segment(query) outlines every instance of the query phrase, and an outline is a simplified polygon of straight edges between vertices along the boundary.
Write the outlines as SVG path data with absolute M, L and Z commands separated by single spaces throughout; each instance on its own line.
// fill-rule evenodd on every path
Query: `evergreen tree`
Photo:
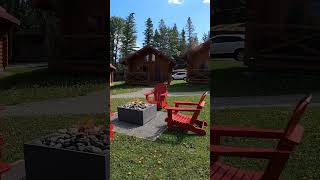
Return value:
M 144 33 L 145 37 L 143 45 L 145 45 L 152 44 L 153 42 L 153 24 L 151 18 L 148 18 L 146 22 L 146 29 Z
M 175 23 L 172 29 L 170 29 L 169 34 L 169 49 L 170 55 L 178 55 L 179 49 L 179 33 L 177 27 L 177 26 Z
M 157 29 L 156 29 L 154 34 L 153 41 L 153 46 L 157 47 L 158 49 L 160 46 L 160 35 Z
M 193 43 L 192 41 L 194 40 L 194 31 L 195 31 L 192 21 L 190 17 L 188 17 L 186 28 L 186 32 L 188 44 L 188 48 L 191 48 Z
M 116 64 L 116 63 L 118 59 L 121 42 L 121 40 L 123 37 L 123 30 L 125 22 L 125 21 L 123 18 L 114 16 L 110 18 L 110 62 L 114 64 Z
M 171 53 L 169 51 L 169 35 L 168 31 L 169 31 L 163 19 L 161 19 L 159 23 L 159 28 L 158 26 L 160 38 L 159 49 L 166 54 L 167 54 Z
M 182 29 L 179 39 L 179 49 L 180 53 L 184 53 L 185 52 L 187 48 L 186 35 L 185 31 L 186 30 Z
M 208 34 L 207 33 L 203 33 L 202 40 L 204 42 L 208 40 Z
M 136 46 L 137 35 L 136 34 L 136 26 L 135 22 L 134 13 L 132 13 L 126 18 L 125 23 L 123 30 L 123 35 L 121 40 L 122 44 L 121 52 L 121 56 L 124 57 L 128 54 L 132 52 Z

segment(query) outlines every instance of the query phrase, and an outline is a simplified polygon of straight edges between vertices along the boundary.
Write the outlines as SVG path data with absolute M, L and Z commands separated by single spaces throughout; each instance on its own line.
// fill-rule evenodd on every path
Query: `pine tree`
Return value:
M 160 35 L 157 29 L 156 29 L 154 34 L 153 41 L 152 45 L 158 48 L 160 47 Z
M 121 40 L 123 37 L 123 30 L 125 22 L 125 21 L 123 18 L 114 16 L 110 18 L 110 59 L 111 63 L 116 64 L 116 63 L 118 59 L 121 42 Z
M 167 54 L 171 53 L 169 51 L 169 35 L 167 26 L 166 26 L 164 21 L 162 18 L 159 23 L 159 28 L 158 26 L 160 38 L 159 45 L 159 49 L 166 54 Z
M 133 51 L 136 46 L 137 35 L 136 34 L 136 26 L 135 22 L 134 13 L 132 13 L 126 18 L 125 23 L 123 30 L 123 36 L 121 42 L 122 40 L 121 56 L 124 57 Z
M 153 24 L 151 18 L 148 18 L 146 22 L 146 29 L 144 33 L 145 37 L 145 39 L 143 45 L 145 45 L 152 44 L 153 40 Z
M 204 42 L 208 40 L 208 34 L 207 33 L 203 33 L 202 40 Z
M 170 29 L 169 34 L 169 49 L 170 55 L 178 55 L 179 49 L 179 33 L 177 27 L 177 26 L 175 23 L 172 29 Z
M 184 53 L 185 52 L 187 48 L 186 35 L 185 31 L 186 30 L 182 29 L 179 39 L 179 49 L 180 53 Z
M 191 48 L 193 43 L 192 41 L 194 40 L 194 31 L 195 31 L 192 21 L 190 17 L 188 17 L 186 28 L 186 32 L 188 44 L 188 48 Z

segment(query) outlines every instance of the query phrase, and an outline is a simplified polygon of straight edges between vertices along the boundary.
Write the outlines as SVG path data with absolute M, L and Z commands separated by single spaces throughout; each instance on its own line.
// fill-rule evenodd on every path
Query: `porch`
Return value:
M 209 69 L 188 69 L 187 80 L 188 83 L 202 84 L 209 83 L 209 79 L 210 73 Z

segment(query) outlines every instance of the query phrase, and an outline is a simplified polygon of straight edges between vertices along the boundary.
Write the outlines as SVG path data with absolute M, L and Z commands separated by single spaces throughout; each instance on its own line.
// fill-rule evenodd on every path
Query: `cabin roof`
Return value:
M 204 50 L 208 50 L 208 51 L 210 50 L 210 46 L 211 42 L 210 40 L 206 40 L 205 42 L 197 46 L 190 49 L 181 56 L 182 59 L 187 60 L 188 58 L 186 57 L 191 56 L 200 51 Z
M 4 8 L 0 6 L 0 22 L 3 21 L 7 22 L 12 23 L 19 26 L 20 24 L 20 20 L 19 20 L 15 17 L 8 13 Z
M 110 63 L 110 69 L 116 70 L 116 67 L 114 66 Z
M 173 58 L 168 56 L 159 50 L 155 47 L 151 45 L 147 45 L 145 46 L 139 50 L 128 55 L 120 61 L 121 64 L 125 64 L 129 61 L 131 61 L 138 57 L 144 56 L 150 53 L 152 53 L 165 59 L 171 64 L 174 64 L 174 60 Z

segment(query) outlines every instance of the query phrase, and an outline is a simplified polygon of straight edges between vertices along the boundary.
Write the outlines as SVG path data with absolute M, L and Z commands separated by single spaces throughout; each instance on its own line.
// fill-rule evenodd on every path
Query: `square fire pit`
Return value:
M 141 102 L 130 102 L 126 104 L 118 107 L 118 117 L 120 121 L 124 121 L 130 123 L 137 124 L 141 126 L 142 126 L 151 120 L 157 117 L 157 106 L 153 104 L 148 104 Z
M 24 145 L 24 150 L 26 174 L 26 180 L 50 180 L 67 179 L 86 180 L 90 179 L 99 180 L 104 180 L 109 179 L 109 156 L 110 158 L 109 149 L 110 151 L 109 142 L 109 133 L 104 128 L 100 130 L 91 131 L 91 133 L 74 128 L 65 129 L 59 130 L 59 133 L 53 134 L 33 141 Z

